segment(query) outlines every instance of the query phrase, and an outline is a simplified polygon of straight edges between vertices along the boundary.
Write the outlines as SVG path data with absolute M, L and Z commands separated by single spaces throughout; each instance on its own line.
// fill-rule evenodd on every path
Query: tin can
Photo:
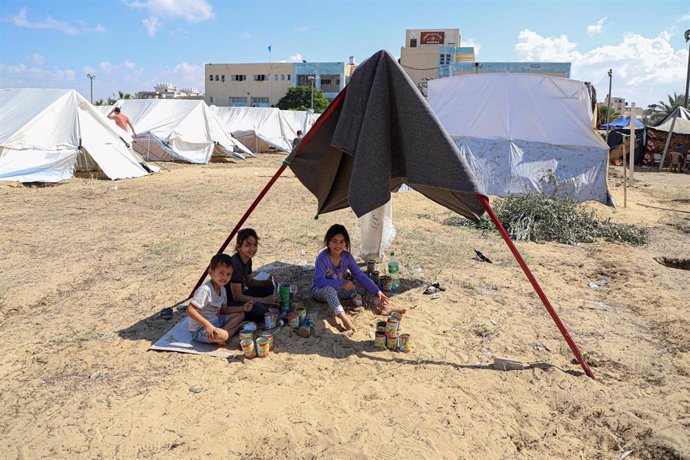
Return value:
M 377 322 L 376 332 L 378 332 L 385 333 L 386 329 L 387 322 L 385 321 L 381 321 Z
M 239 332 L 239 335 L 240 341 L 247 339 L 253 340 L 253 331 L 252 331 L 243 330 Z
M 299 316 L 299 318 L 300 324 L 305 320 L 307 312 L 306 308 L 300 307 L 295 310 L 295 314 L 296 312 Z
M 266 338 L 268 341 L 269 346 L 269 350 L 272 351 L 274 348 L 274 340 L 273 333 L 266 331 L 265 331 L 261 333 L 261 338 Z
M 280 304 L 281 310 L 289 309 L 290 305 L 290 283 L 281 283 L 279 288 Z
M 386 334 L 386 346 L 389 350 L 394 351 L 398 350 L 398 344 L 399 344 L 397 335 L 392 335 Z
M 371 274 L 371 278 L 375 285 L 380 286 L 380 272 L 378 271 L 372 271 Z
M 244 356 L 248 359 L 252 359 L 256 357 L 256 351 L 254 342 L 252 339 L 246 338 L 240 342 Z
M 385 276 L 381 277 L 381 289 L 386 292 L 390 292 L 392 287 L 392 278 L 389 276 Z
M 397 336 L 398 332 L 399 324 L 398 320 L 391 316 L 391 317 L 388 318 L 386 326 L 385 333 L 389 336 Z
M 411 339 L 410 334 L 401 334 L 399 337 L 399 349 L 401 352 L 408 353 L 411 351 Z
M 277 321 L 278 315 L 275 313 L 271 312 L 267 312 L 264 316 L 264 324 L 266 329 L 271 329 L 276 327 L 277 325 Z
M 269 339 L 265 337 L 259 337 L 256 341 L 256 355 L 260 358 L 264 358 L 268 357 L 269 352 L 270 348 Z
M 366 269 L 367 273 L 373 273 L 376 269 L 376 263 L 373 261 L 367 261 Z
M 299 328 L 300 322 L 300 316 L 298 313 L 294 312 L 290 312 L 288 316 L 288 325 L 289 327 L 294 329 Z
M 403 316 L 402 314 L 397 312 L 393 312 L 390 316 L 394 318 L 398 321 L 398 326 L 397 333 L 399 336 L 402 332 L 402 320 Z
M 387 344 L 386 337 L 385 333 L 381 332 L 377 332 L 375 336 L 375 345 L 377 348 L 381 348 L 383 349 L 387 348 Z

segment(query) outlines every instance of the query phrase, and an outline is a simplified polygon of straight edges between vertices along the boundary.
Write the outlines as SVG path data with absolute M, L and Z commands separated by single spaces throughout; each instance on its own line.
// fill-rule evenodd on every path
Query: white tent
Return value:
M 139 156 L 129 148 L 132 141 L 131 137 L 115 126 L 76 91 L 64 89 L 44 89 L 21 88 L 17 89 L 0 89 L 0 181 L 41 182 L 56 182 L 73 177 L 75 170 L 88 168 L 101 170 L 110 179 L 140 177 L 148 174 Z
M 230 155 L 240 159 L 245 157 L 236 150 L 251 154 L 251 152 L 227 134 L 216 116 L 202 100 L 158 99 L 143 99 L 135 100 L 123 99 L 114 104 L 120 108 L 122 113 L 129 117 L 136 131 L 134 149 L 147 160 L 160 161 L 182 160 L 192 163 L 207 163 L 213 154 Z
M 286 139 L 291 143 L 296 136 L 296 132 L 299 130 L 306 134 L 316 121 L 320 115 L 309 111 L 280 110 L 281 119 L 283 128 L 283 133 Z
M 652 128 L 659 131 L 670 132 L 672 123 L 673 123 L 673 134 L 690 134 L 690 112 L 686 109 L 679 106 L 657 126 Z M 675 122 L 673 122 L 674 116 L 675 118 Z
M 491 195 L 504 196 L 534 191 L 551 194 L 556 188 L 576 201 L 594 200 L 612 205 L 606 181 L 608 154 L 608 146 L 592 128 L 592 113 L 590 96 L 585 84 L 579 81 L 533 74 L 496 73 L 464 75 L 429 81 L 428 102 L 476 174 L 484 190 Z
M 271 151 L 271 149 L 286 152 L 291 151 L 291 138 L 288 140 L 284 133 L 280 110 L 276 108 L 246 107 L 222 107 L 212 106 L 213 110 L 221 121 L 226 131 L 230 133 L 254 153 Z

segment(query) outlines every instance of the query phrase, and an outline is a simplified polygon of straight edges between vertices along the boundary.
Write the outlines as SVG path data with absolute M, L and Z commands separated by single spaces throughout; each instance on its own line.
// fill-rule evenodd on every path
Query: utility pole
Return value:
M 90 80 L 90 103 L 93 104 L 93 81 L 96 77 L 94 73 L 94 75 L 92 75 L 89 73 L 87 73 L 87 76 Z
M 685 92 L 684 104 L 684 108 L 688 109 L 688 91 L 690 80 L 690 47 L 689 45 L 688 63 Z M 685 31 L 684 35 L 686 42 L 690 42 L 690 29 L 689 29 Z
M 612 69 L 608 69 L 609 85 L 608 100 L 607 107 L 607 111 L 606 134 L 606 141 L 608 145 L 608 141 L 610 126 L 609 128 L 610 119 L 611 99 L 612 77 Z

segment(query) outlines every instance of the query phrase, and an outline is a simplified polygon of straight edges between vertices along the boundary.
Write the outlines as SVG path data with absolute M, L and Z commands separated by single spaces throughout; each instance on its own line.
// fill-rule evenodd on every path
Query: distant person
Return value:
M 229 307 L 227 303 L 227 294 L 224 286 L 230 279 L 233 273 L 231 257 L 225 254 L 217 254 L 212 257 L 209 266 L 208 273 L 211 279 L 200 286 L 195 292 L 189 303 L 187 310 L 189 318 L 189 327 L 193 340 L 197 342 L 222 345 L 226 343 L 238 330 L 245 317 L 246 312 L 251 311 L 253 305 L 251 301 L 241 306 Z
M 294 138 L 292 142 L 292 145 L 293 149 L 300 145 L 301 142 L 303 138 L 303 131 L 299 130 L 296 133 L 297 137 Z
M 670 154 L 671 160 L 670 168 L 670 172 L 682 172 L 684 168 L 683 167 L 688 153 L 688 149 L 683 145 L 677 145 L 674 149 Z
M 108 118 L 115 121 L 116 124 L 126 132 L 128 132 L 128 127 L 131 129 L 133 138 L 137 136 L 134 128 L 130 120 L 126 115 L 122 114 L 119 107 L 115 107 L 108 115 Z

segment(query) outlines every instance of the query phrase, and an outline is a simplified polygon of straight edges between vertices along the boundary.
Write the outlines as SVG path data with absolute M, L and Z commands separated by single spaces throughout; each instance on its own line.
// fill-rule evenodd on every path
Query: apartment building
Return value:
M 517 62 L 477 62 L 474 47 L 461 47 L 461 34 L 459 29 L 407 29 L 405 39 L 405 44 L 401 49 L 400 63 L 417 86 L 431 79 L 471 73 L 505 72 L 516 73 L 533 73 L 570 78 L 571 63 Z
M 197 88 L 183 88 L 178 90 L 176 86 L 171 83 L 160 83 L 155 85 L 153 91 L 141 91 L 136 93 L 136 99 L 188 99 L 199 100 L 204 99 L 204 95 L 200 93 Z
M 280 99 L 286 95 L 289 88 L 299 86 L 311 86 L 321 91 L 327 99 L 333 100 L 345 86 L 356 66 L 352 56 L 348 63 L 340 62 L 265 63 L 223 64 L 205 64 L 205 101 L 210 105 L 244 107 L 271 107 L 276 105 Z

